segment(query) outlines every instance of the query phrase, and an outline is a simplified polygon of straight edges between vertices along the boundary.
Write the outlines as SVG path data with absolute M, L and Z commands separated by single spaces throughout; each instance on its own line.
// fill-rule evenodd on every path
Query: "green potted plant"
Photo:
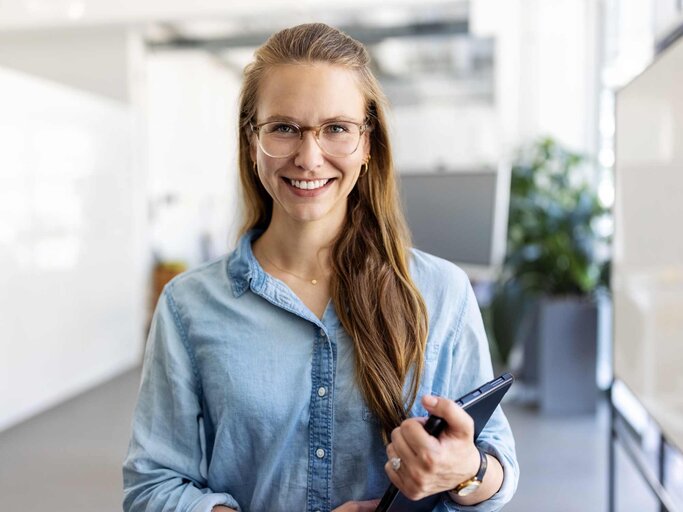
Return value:
M 540 407 L 547 412 L 593 411 L 596 397 L 595 374 L 597 319 L 596 291 L 607 286 L 609 269 L 608 250 L 609 235 L 600 227 L 609 217 L 609 212 L 601 203 L 589 179 L 588 159 L 563 147 L 552 138 L 542 138 L 522 150 L 511 172 L 511 188 L 507 248 L 503 271 L 492 300 L 490 315 L 492 333 L 500 358 L 506 361 L 516 343 L 524 343 L 524 363 L 522 377 L 528 382 L 538 385 Z

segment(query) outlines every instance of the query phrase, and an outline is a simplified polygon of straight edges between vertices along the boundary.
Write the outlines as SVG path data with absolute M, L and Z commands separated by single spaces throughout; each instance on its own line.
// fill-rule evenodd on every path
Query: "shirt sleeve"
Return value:
M 450 395 L 454 398 L 468 392 L 493 378 L 493 373 L 489 348 L 481 314 L 473 291 L 468 279 L 465 277 L 467 293 L 456 329 L 453 347 L 455 366 L 451 376 Z M 516 456 L 514 440 L 510 426 L 500 406 L 498 406 L 475 443 L 484 451 L 496 457 L 503 467 L 504 477 L 502 485 L 498 492 L 489 499 L 476 505 L 468 506 L 460 505 L 451 500 L 446 492 L 438 510 L 443 511 L 472 512 L 493 512 L 502 509 L 504 505 L 510 501 L 516 490 L 519 477 L 519 468 Z
M 124 499 L 122 508 L 126 512 L 159 512 L 172 510 L 178 512 L 210 512 L 215 505 L 223 505 L 239 510 L 238 504 L 230 494 L 215 492 L 208 488 L 206 476 L 206 457 L 202 415 L 200 382 L 194 361 L 174 302 L 167 286 L 161 296 L 154 315 L 145 353 L 140 389 L 132 424 L 132 434 L 127 455 L 123 464 Z

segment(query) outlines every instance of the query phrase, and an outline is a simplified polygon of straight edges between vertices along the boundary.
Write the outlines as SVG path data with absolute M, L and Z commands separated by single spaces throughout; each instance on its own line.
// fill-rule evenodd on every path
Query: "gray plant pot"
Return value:
M 594 413 L 597 405 L 598 393 L 596 382 L 596 368 L 598 317 L 597 303 L 590 299 L 570 297 L 557 298 L 551 297 L 542 297 L 538 303 L 537 332 L 538 351 L 537 356 L 539 407 L 543 414 L 583 414 Z

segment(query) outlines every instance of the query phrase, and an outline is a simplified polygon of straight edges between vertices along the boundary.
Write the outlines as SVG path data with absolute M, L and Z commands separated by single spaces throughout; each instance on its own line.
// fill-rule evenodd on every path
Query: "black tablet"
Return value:
M 513 382 L 514 378 L 511 373 L 506 373 L 459 398 L 456 402 L 473 417 L 475 426 L 474 439 L 476 440 L 501 400 Z M 375 511 L 376 512 L 431 512 L 437 505 L 441 497 L 440 493 L 413 502 L 406 497 L 391 483 Z M 436 437 L 445 429 L 446 423 L 443 419 L 436 416 L 430 415 L 425 425 L 425 429 L 432 435 Z

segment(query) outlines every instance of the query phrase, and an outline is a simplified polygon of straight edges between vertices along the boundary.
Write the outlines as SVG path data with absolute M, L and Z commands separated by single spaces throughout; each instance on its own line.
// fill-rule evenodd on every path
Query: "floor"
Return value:
M 112 512 L 121 510 L 121 463 L 127 446 L 131 415 L 138 386 L 139 370 L 127 373 L 93 390 L 0 434 L 0 512 L 33 512 L 48 510 L 52 512 Z M 602 512 L 606 512 L 607 452 L 607 413 L 603 406 L 595 416 L 572 418 L 544 418 L 532 409 L 509 403 L 504 406 L 517 440 L 517 450 L 522 472 L 518 491 L 512 502 L 505 508 L 505 512 Z M 617 511 L 622 512 L 645 512 L 658 510 L 653 499 L 625 456 L 618 452 L 618 494 Z
M 517 493 L 505 510 L 506 512 L 541 511 L 564 512 L 607 512 L 608 454 L 608 436 L 609 420 L 607 403 L 600 405 L 597 415 L 571 418 L 553 417 L 544 417 L 532 409 L 511 404 L 503 405 L 516 438 L 518 459 L 521 469 L 520 481 Z M 616 511 L 621 512 L 658 512 L 657 503 L 625 454 L 617 447 L 617 496 Z

